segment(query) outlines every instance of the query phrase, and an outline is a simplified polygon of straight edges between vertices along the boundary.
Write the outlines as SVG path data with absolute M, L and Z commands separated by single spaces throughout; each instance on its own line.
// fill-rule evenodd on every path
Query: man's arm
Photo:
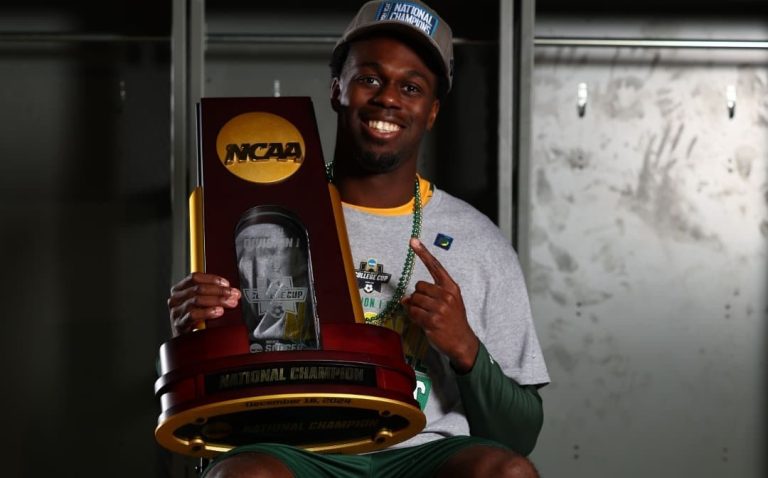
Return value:
M 537 391 L 537 387 L 532 385 L 521 385 L 505 375 L 481 342 L 473 368 L 469 372 L 462 374 L 457 372 L 456 377 L 464 408 L 472 435 L 494 440 L 508 446 L 513 450 L 523 455 L 529 455 L 534 448 L 543 423 L 543 413 L 542 400 Z
M 414 293 L 402 301 L 411 319 L 423 329 L 429 341 L 435 348 L 448 357 L 457 377 L 457 381 L 471 434 L 491 439 L 506 445 L 524 456 L 533 450 L 543 423 L 542 402 L 534 386 L 522 386 L 504 374 L 500 366 L 494 361 L 469 325 L 460 288 L 440 262 L 418 240 L 412 239 L 410 245 L 435 280 L 433 284 L 421 281 L 416 284 Z

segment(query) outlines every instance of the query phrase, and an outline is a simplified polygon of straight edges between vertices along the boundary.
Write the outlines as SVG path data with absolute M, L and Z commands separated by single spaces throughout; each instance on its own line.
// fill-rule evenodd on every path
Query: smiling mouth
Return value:
M 388 133 L 398 132 L 401 128 L 399 125 L 385 121 L 373 120 L 369 120 L 366 125 L 371 129 L 379 132 Z

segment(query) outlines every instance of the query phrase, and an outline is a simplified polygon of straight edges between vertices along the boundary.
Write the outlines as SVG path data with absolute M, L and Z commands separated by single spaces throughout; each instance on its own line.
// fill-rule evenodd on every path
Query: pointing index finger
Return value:
M 455 284 L 453 280 L 441 263 L 432 255 L 418 238 L 411 238 L 409 245 L 420 259 L 427 269 L 437 285 L 451 285 Z

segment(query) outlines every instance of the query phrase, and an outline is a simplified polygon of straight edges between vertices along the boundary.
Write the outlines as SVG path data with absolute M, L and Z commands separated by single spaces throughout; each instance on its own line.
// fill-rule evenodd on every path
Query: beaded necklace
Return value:
M 391 299 L 383 310 L 373 317 L 365 319 L 366 324 L 381 325 L 401 306 L 400 302 L 404 295 L 413 273 L 415 254 L 412 248 L 408 246 L 407 254 L 400 277 L 393 295 Z M 412 223 L 411 238 L 420 238 L 422 220 L 422 211 L 420 183 L 417 175 L 414 185 L 414 200 L 412 216 Z M 326 165 L 326 174 L 329 182 L 333 182 L 333 161 Z

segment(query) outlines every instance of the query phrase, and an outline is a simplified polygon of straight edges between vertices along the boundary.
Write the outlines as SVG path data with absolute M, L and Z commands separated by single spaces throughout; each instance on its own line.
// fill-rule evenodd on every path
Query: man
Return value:
M 423 433 L 392 449 L 360 456 L 320 455 L 283 445 L 261 444 L 237 448 L 216 461 L 206 472 L 206 477 L 265 476 L 537 476 L 534 466 L 524 457 L 533 450 L 543 420 L 538 388 L 549 380 L 531 319 L 526 289 L 516 256 L 495 225 L 468 205 L 436 188 L 416 173 L 420 142 L 437 118 L 441 99 L 451 87 L 453 63 L 450 28 L 435 12 L 419 2 L 374 1 L 363 6 L 333 51 L 331 103 L 337 115 L 337 142 L 330 174 L 341 195 L 353 258 L 362 270 L 378 270 L 373 281 L 367 274 L 358 283 L 367 321 L 400 331 L 408 360 L 418 375 L 416 396 L 428 419 Z M 241 294 L 225 278 L 195 273 L 173 287 L 169 305 L 174 331 L 182 334 L 200 319 L 212 320 L 222 315 L 224 308 L 237 307 Z M 437 245 L 430 252 L 417 236 Z

